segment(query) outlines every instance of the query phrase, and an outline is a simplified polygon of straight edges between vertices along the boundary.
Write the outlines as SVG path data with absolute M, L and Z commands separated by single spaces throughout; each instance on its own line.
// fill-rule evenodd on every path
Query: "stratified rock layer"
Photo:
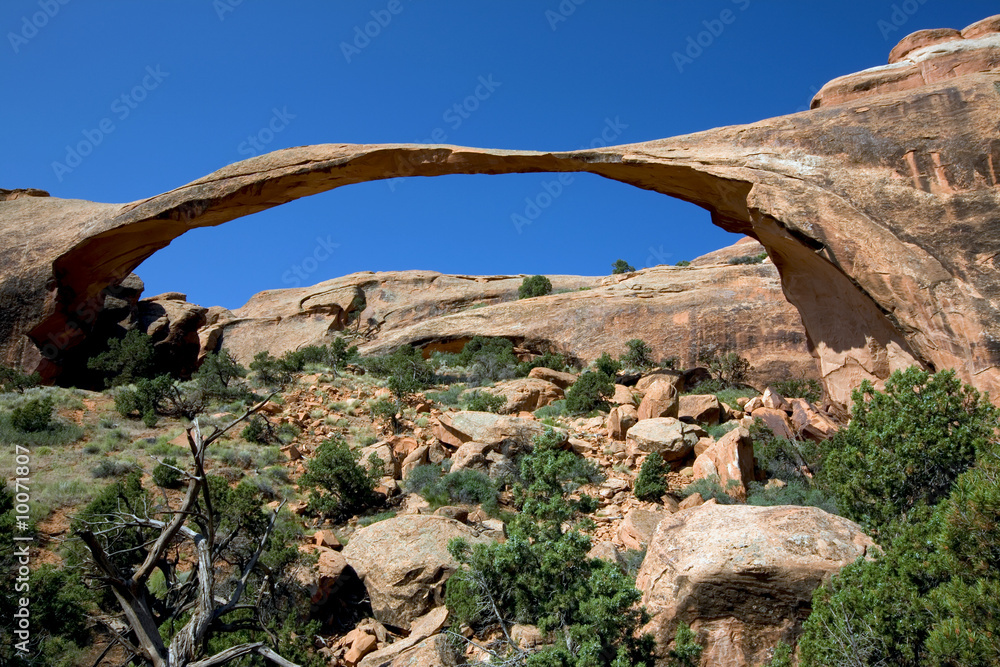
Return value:
M 189 229 L 215 225 L 304 196 L 355 183 L 402 176 L 428 176 L 459 173 L 589 172 L 692 202 L 709 210 L 716 225 L 760 240 L 779 271 L 786 296 L 797 307 L 819 358 L 828 398 L 843 405 L 861 379 L 883 380 L 895 369 L 917 363 L 936 368 L 955 368 L 961 378 L 1000 397 L 1000 343 L 993 333 L 1000 324 L 1000 36 L 996 16 L 966 28 L 961 37 L 908 51 L 897 64 L 857 74 L 857 84 L 833 83 L 819 94 L 813 110 L 750 124 L 638 144 L 558 153 L 477 149 L 445 146 L 331 144 L 286 149 L 233 164 L 194 182 L 141 201 L 120 205 L 50 198 L 33 191 L 5 191 L 0 202 L 0 312 L 0 337 L 5 359 L 56 377 L 65 357 L 90 333 L 107 286 L 120 282 L 146 258 Z

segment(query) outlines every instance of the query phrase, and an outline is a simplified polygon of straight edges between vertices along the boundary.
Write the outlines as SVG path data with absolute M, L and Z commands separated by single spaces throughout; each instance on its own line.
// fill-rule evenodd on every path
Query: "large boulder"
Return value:
M 457 665 L 457 656 L 452 646 L 438 633 L 444 626 L 448 617 L 448 609 L 440 605 L 414 621 L 406 638 L 392 643 L 366 656 L 360 663 L 359 667 L 452 667 Z
M 638 422 L 637 409 L 631 404 L 623 404 L 616 407 L 610 410 L 609 415 L 606 421 L 606 431 L 608 436 L 614 440 L 625 441 L 628 430 Z
M 429 515 L 404 515 L 380 521 L 356 531 L 342 553 L 344 557 L 362 580 L 369 594 L 375 617 L 382 623 L 406 630 L 410 629 L 411 622 L 443 603 L 444 584 L 459 565 L 447 551 L 448 542 L 454 538 L 463 538 L 473 544 L 491 541 L 462 523 L 445 517 Z
M 739 427 L 726 434 L 711 445 L 697 457 L 693 465 L 694 479 L 706 479 L 717 478 L 721 487 L 730 495 L 741 500 L 746 500 L 749 484 L 755 480 L 755 462 L 753 442 L 746 427 Z
M 675 385 L 667 380 L 659 380 L 649 385 L 646 389 L 638 409 L 638 417 L 639 421 L 655 418 L 668 417 L 677 419 L 679 412 L 679 394 Z
M 490 445 L 497 445 L 506 441 L 516 441 L 528 446 L 534 437 L 545 432 L 549 427 L 537 421 L 517 417 L 493 414 L 488 412 L 461 411 L 452 413 L 443 413 L 435 424 L 434 433 L 441 442 L 452 447 L 458 447 L 467 442 L 473 441 Z M 560 429 L 553 429 L 565 438 L 567 433 Z
M 553 402 L 565 398 L 563 390 L 555 384 L 547 380 L 528 377 L 500 382 L 484 391 L 492 394 L 502 396 L 505 400 L 504 410 L 509 413 L 532 412 Z
M 669 417 L 641 420 L 631 427 L 626 434 L 626 456 L 636 456 L 656 451 L 660 453 L 664 461 L 678 461 L 684 459 L 693 449 L 700 437 L 693 426 Z
M 679 622 L 688 623 L 707 644 L 701 663 L 715 667 L 742 667 L 761 664 L 769 652 L 779 641 L 794 642 L 809 611 L 813 591 L 843 567 L 878 547 L 855 523 L 812 507 L 720 505 L 713 500 L 662 518 L 651 540 L 635 583 L 652 618 L 649 628 L 662 648 L 673 639 Z
M 648 509 L 640 507 L 635 507 L 628 512 L 619 527 L 617 535 L 619 540 L 626 549 L 640 550 L 645 548 L 654 533 L 659 522 L 670 513 L 663 509 Z
M 564 390 L 568 389 L 579 378 L 576 374 L 558 371 L 543 367 L 536 367 L 529 370 L 528 378 L 535 378 L 553 383 L 560 388 Z
M 723 408 L 717 397 L 712 394 L 693 394 L 680 396 L 678 410 L 678 418 L 687 421 L 711 425 L 719 423 L 724 413 Z

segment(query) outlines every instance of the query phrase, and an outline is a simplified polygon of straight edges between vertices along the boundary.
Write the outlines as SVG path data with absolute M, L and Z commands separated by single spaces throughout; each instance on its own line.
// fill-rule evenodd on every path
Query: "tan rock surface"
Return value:
M 811 507 L 758 507 L 742 505 L 723 506 L 711 501 L 701 506 L 668 515 L 658 524 L 635 582 L 653 619 L 650 626 L 661 646 L 673 638 L 678 623 L 684 621 L 708 638 L 705 654 L 713 667 L 731 667 L 762 663 L 767 652 L 780 640 L 793 641 L 800 632 L 814 589 L 843 567 L 867 553 L 875 544 L 855 523 Z
M 679 396 L 676 387 L 669 381 L 663 380 L 654 382 L 647 387 L 638 408 L 637 417 L 639 421 L 655 418 L 677 418 L 679 413 Z
M 746 500 L 749 484 L 755 480 L 755 463 L 753 443 L 746 428 L 739 427 L 726 434 L 697 457 L 693 465 L 695 480 L 718 477 L 720 486 L 730 495 L 740 500 Z
M 775 265 L 716 268 L 724 291 L 748 299 L 761 291 L 741 277 L 779 274 L 785 295 L 798 310 L 817 358 L 829 401 L 843 408 L 861 379 L 883 380 L 894 370 L 916 363 L 957 370 L 958 376 L 1000 400 L 1000 349 L 993 332 L 1000 326 L 999 230 L 993 222 L 1000 203 L 1000 141 L 996 137 L 996 118 L 1000 116 L 1000 35 L 992 18 L 956 39 L 910 51 L 900 62 L 837 79 L 819 91 L 812 110 L 778 118 L 638 144 L 556 153 L 435 146 L 333 144 L 285 149 L 232 164 L 191 183 L 133 203 L 105 204 L 52 198 L 25 191 L 0 201 L 0 345 L 4 359 L 54 379 L 92 329 L 93 313 L 103 307 L 106 287 L 122 282 L 143 260 L 189 229 L 216 225 L 301 197 L 353 183 L 407 175 L 576 171 L 593 173 L 689 201 L 710 210 L 714 224 L 758 239 Z M 646 304 L 658 294 L 683 293 L 686 270 L 662 267 L 620 280 L 609 276 L 606 289 L 525 300 L 578 313 L 572 321 L 605 319 L 610 311 L 600 307 L 607 294 L 627 296 L 594 346 L 613 352 L 621 321 L 640 321 L 649 314 Z M 468 328 L 460 331 L 450 322 L 441 331 L 449 337 L 490 331 L 489 320 L 509 322 L 504 335 L 516 335 L 510 323 L 527 312 L 503 303 L 459 314 Z M 649 329 L 655 352 L 662 352 L 667 335 L 682 335 L 697 343 L 712 337 L 711 314 L 685 307 L 674 311 L 682 334 L 671 334 L 663 324 Z M 332 286 L 317 308 L 334 316 L 358 293 Z M 727 335 L 743 353 L 759 326 Z M 387 348 L 415 337 L 401 331 L 376 344 Z M 710 302 L 732 320 L 731 301 L 721 295 Z M 291 321 L 282 333 L 292 338 L 299 325 Z M 307 310 L 314 293 L 307 289 L 302 302 Z M 783 320 L 768 313 L 768 329 Z
M 503 411 L 509 413 L 532 412 L 553 402 L 565 398 L 563 390 L 555 384 L 549 381 L 537 378 L 525 377 L 499 382 L 484 391 L 504 397 L 506 402 Z
M 448 540 L 462 536 L 472 544 L 490 541 L 458 521 L 439 516 L 423 515 L 405 515 L 383 520 L 356 531 L 342 553 L 364 583 L 370 597 L 375 617 L 382 623 L 409 630 L 412 622 L 435 607 L 443 605 L 443 586 L 458 566 L 447 550 Z
M 525 445 L 530 445 L 532 438 L 545 432 L 548 427 L 540 422 L 529 419 L 485 412 L 466 411 L 441 414 L 435 429 L 435 434 L 441 442 L 451 446 L 458 447 L 467 442 L 473 441 L 490 445 L 496 445 L 507 440 L 516 440 Z M 566 437 L 566 432 L 561 429 L 552 429 Z
M 681 460 L 690 453 L 699 439 L 693 428 L 689 425 L 674 418 L 666 417 L 641 420 L 629 429 L 626 437 L 627 455 L 632 456 L 646 454 L 656 451 L 660 453 L 664 460 L 668 462 Z

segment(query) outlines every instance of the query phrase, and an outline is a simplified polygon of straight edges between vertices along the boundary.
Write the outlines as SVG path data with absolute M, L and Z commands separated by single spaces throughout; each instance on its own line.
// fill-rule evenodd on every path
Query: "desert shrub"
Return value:
M 676 263 L 675 266 L 680 267 L 689 267 L 692 263 L 688 260 L 681 260 Z
M 412 487 L 420 487 L 418 493 L 434 507 L 457 504 L 480 505 L 490 514 L 498 510 L 498 489 L 496 483 L 483 473 L 475 470 L 463 469 L 441 475 L 437 466 L 420 466 L 428 471 L 419 473 L 412 483 Z M 431 479 L 432 471 L 436 468 L 438 474 Z
M 396 510 L 391 510 L 382 512 L 372 515 L 365 516 L 358 519 L 357 525 L 360 527 L 365 527 L 381 521 L 393 518 L 397 515 Z
M 267 351 L 261 351 L 255 355 L 249 366 L 250 370 L 254 372 L 256 381 L 260 386 L 281 387 L 290 383 L 295 373 L 302 369 L 295 362 L 284 358 L 276 358 Z
M 681 622 L 676 631 L 673 648 L 668 651 L 667 667 L 698 667 L 701 663 L 701 655 L 704 649 L 696 642 L 696 635 L 686 623 Z
M 577 414 L 586 413 L 607 405 L 606 400 L 614 395 L 614 383 L 611 377 L 600 371 L 589 371 L 582 374 L 576 382 L 571 386 L 566 395 L 566 409 L 571 413 Z
M 265 445 L 273 443 L 277 440 L 277 436 L 269 421 L 259 414 L 256 414 L 247 421 L 247 424 L 241 432 L 241 437 L 248 442 Z
M 731 265 L 740 265 L 759 264 L 763 262 L 768 256 L 766 251 L 764 251 L 755 255 L 748 255 L 730 259 L 728 263 Z
M 594 368 L 598 371 L 612 378 L 620 371 L 622 366 L 621 362 L 615 359 L 605 351 L 593 362 Z
M 206 396 L 222 400 L 239 400 L 248 396 L 249 392 L 241 379 L 247 376 L 248 370 L 240 365 L 228 350 L 223 349 L 217 353 L 210 353 L 205 356 L 202 364 L 194 375 L 193 379 Z
M 420 350 L 409 345 L 396 349 L 393 354 L 362 358 L 360 362 L 368 372 L 376 376 L 389 378 L 389 389 L 399 399 L 422 389 L 432 383 L 434 379 L 434 373 L 428 361 L 424 359 Z
M 788 505 L 817 507 L 831 514 L 838 514 L 837 501 L 825 491 L 813 485 L 808 484 L 804 479 L 793 479 L 788 481 L 784 481 L 784 485 L 773 485 L 769 486 L 756 482 L 750 482 L 748 490 L 746 504 L 760 506 L 783 506 Z
M 141 470 L 140 466 L 134 461 L 128 460 L 105 458 L 100 461 L 91 471 L 92 476 L 96 478 L 108 478 L 110 477 L 119 478 Z
M 714 498 L 719 504 L 726 505 L 737 504 L 739 501 L 728 493 L 721 485 L 720 480 L 718 476 L 698 479 L 689 484 L 680 491 L 681 495 L 686 498 L 696 493 L 700 494 L 703 500 L 707 501 Z
M 782 641 L 774 648 L 770 660 L 762 667 L 793 667 L 793 653 L 790 645 Z
M 381 421 L 387 425 L 391 429 L 393 433 L 397 433 L 401 432 L 402 426 L 398 416 L 401 410 L 401 406 L 397 403 L 386 399 L 380 399 L 371 404 L 370 411 L 373 419 Z
M 51 424 L 54 401 L 51 395 L 29 399 L 19 406 L 14 408 L 10 416 L 10 423 L 17 430 L 28 433 L 35 433 L 47 430 Z
M 971 466 L 978 452 L 995 442 L 998 411 L 972 387 L 962 384 L 951 370 L 932 374 L 915 367 L 893 373 L 886 381 L 884 391 L 877 391 L 867 380 L 853 394 L 852 421 L 828 441 L 819 474 L 820 482 L 831 491 L 846 516 L 877 532 L 899 517 L 905 517 L 915 506 L 936 504 L 949 492 L 956 478 Z
M 513 351 L 513 344 L 510 340 L 500 337 L 490 337 L 474 336 L 464 347 L 461 353 L 457 355 L 456 360 L 459 364 L 468 368 L 471 381 L 475 383 L 508 379 L 514 377 L 518 374 L 519 361 Z
M 36 386 L 40 383 L 40 377 L 38 373 L 26 374 L 16 369 L 0 364 L 0 392 L 22 392 L 26 389 Z
M 664 462 L 659 452 L 655 451 L 647 456 L 636 479 L 634 486 L 634 495 L 641 500 L 652 501 L 658 501 L 667 492 L 667 480 L 666 476 L 670 469 L 669 465 Z
M 718 389 L 740 388 L 746 385 L 754 368 L 749 361 L 735 352 L 724 352 L 722 353 L 704 353 L 699 356 L 699 362 L 708 370 L 712 377 L 718 384 Z M 711 393 L 700 388 L 701 393 Z
M 152 379 L 143 378 L 138 380 L 133 387 L 120 387 L 115 394 L 115 409 L 124 417 L 140 417 L 145 425 L 151 427 L 156 424 L 158 415 L 171 416 L 177 415 L 192 419 L 204 410 L 206 405 L 203 394 L 198 390 L 190 391 L 184 390 L 170 375 L 161 375 Z
M 519 299 L 532 298 L 549 294 L 552 290 L 552 286 L 551 282 L 547 277 L 540 275 L 533 276 L 524 278 L 518 290 Z
M 501 413 L 506 405 L 506 400 L 504 396 L 497 395 L 482 391 L 474 391 L 468 394 L 467 410 L 497 413 Z
M 549 351 L 529 361 L 518 363 L 517 375 L 522 376 L 527 376 L 531 370 L 538 367 L 551 369 L 557 371 L 566 371 L 568 364 L 567 358 L 563 355 Z
M 458 406 L 460 402 L 460 397 L 465 390 L 465 386 L 461 384 L 450 385 L 446 390 L 438 392 L 426 392 L 425 395 L 429 400 L 449 406 Z
M 770 384 L 781 396 L 792 398 L 802 398 L 812 403 L 818 403 L 822 396 L 822 385 L 818 380 L 801 378 L 780 381 Z
M 653 362 L 650 356 L 652 352 L 651 348 L 646 342 L 639 339 L 632 339 L 626 342 L 626 352 L 621 356 L 620 361 L 623 367 L 634 369 L 644 369 L 653 366 Z
M 534 411 L 534 415 L 541 420 L 550 420 L 559 417 L 564 417 L 569 416 L 569 412 L 566 407 L 566 400 L 562 399 L 553 402 Z
M 346 519 L 376 505 L 380 500 L 374 490 L 381 476 L 381 463 L 368 462 L 367 469 L 358 463 L 359 455 L 350 449 L 344 441 L 337 439 L 330 439 L 321 444 L 307 465 L 307 470 L 299 482 L 302 487 L 314 487 L 309 496 L 308 507 L 311 512 L 335 520 Z
M 629 264 L 623 259 L 617 259 L 612 266 L 612 274 L 621 274 L 633 272 L 636 270 L 635 267 Z
M 448 582 L 445 601 L 456 621 L 482 628 L 517 622 L 534 624 L 553 638 L 553 644 L 535 649 L 527 664 L 580 666 L 627 665 L 653 665 L 651 636 L 636 637 L 636 631 L 649 618 L 638 605 L 641 595 L 634 589 L 634 581 L 614 564 L 586 557 L 591 545 L 588 537 L 569 526 L 588 505 L 569 497 L 570 490 L 590 476 L 583 473 L 593 465 L 560 447 L 560 438 L 551 432 L 535 439 L 535 449 L 521 460 L 521 479 L 531 481 L 529 487 L 519 483 L 516 494 L 522 503 L 522 512 L 508 524 L 508 539 L 501 543 L 470 545 L 463 540 L 452 540 L 448 549 L 462 566 Z
M 424 489 L 437 482 L 443 474 L 442 468 L 440 464 L 430 463 L 417 466 L 409 472 L 402 484 L 404 490 L 408 493 L 413 493 L 422 495 Z
M 151 378 L 157 375 L 156 351 L 151 337 L 135 328 L 127 332 L 123 339 L 108 339 L 108 349 L 88 360 L 88 368 L 98 372 L 104 380 L 105 386 L 111 387 L 131 384 L 143 378 Z
M 182 477 L 181 473 L 177 468 L 178 462 L 175 457 L 165 457 L 162 462 L 155 467 L 152 474 L 152 480 L 158 487 L 170 488 L 178 485 Z

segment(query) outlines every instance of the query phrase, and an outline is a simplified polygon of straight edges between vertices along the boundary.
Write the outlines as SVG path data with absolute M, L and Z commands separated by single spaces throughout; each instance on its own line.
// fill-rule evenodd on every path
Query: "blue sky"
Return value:
M 611 139 L 612 144 L 650 140 L 801 111 L 822 84 L 834 77 L 883 63 L 898 39 L 917 29 L 964 26 L 998 11 L 996 2 L 930 0 L 811 2 L 748 0 L 673 1 L 519 0 L 469 2 L 402 0 L 345 1 L 164 0 L 5 0 L 0 7 L 0 188 L 37 187 L 60 197 L 123 203 L 160 193 L 260 152 L 315 143 L 429 142 L 511 149 L 568 150 Z M 179 290 L 199 304 L 238 307 L 259 290 L 313 283 L 355 271 L 421 269 L 467 274 L 530 273 L 601 275 L 620 257 L 639 267 L 688 259 L 730 243 L 734 237 L 710 225 L 708 213 L 683 202 L 589 175 L 578 175 L 530 225 L 518 227 L 513 221 L 554 177 L 538 174 L 400 179 L 345 187 L 214 228 L 189 232 L 138 268 L 150 294 Z

